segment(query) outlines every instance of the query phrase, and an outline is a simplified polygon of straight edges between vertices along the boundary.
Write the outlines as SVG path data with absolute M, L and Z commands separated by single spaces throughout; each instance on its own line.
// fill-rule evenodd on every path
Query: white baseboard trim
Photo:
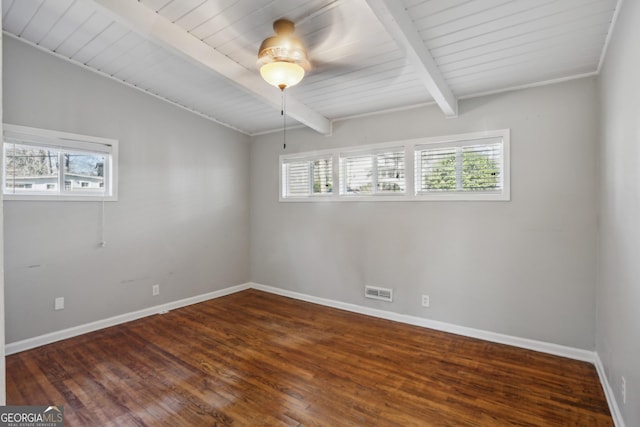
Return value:
M 588 362 L 594 364 L 598 374 L 616 427 L 625 427 L 615 396 L 609 383 L 601 360 L 596 352 L 550 343 L 481 330 L 414 316 L 402 314 L 314 296 L 271 286 L 250 282 L 167 303 L 97 321 L 23 340 L 5 345 L 5 355 L 9 355 L 116 325 L 213 299 L 249 289 L 254 289 L 299 300 L 370 316 L 460 335 L 513 346 Z
M 255 283 L 250 283 L 251 288 L 296 299 L 367 315 L 385 319 L 455 334 L 518 347 L 588 362 L 595 363 L 596 357 L 596 352 L 551 343 L 523 338 L 461 326 L 444 322 L 367 307 L 313 296 L 283 289 Z
M 7 344 L 5 348 L 5 354 L 9 355 L 101 329 L 160 313 L 228 295 L 251 288 L 278 295 L 357 313 L 455 334 L 547 353 L 596 364 L 597 356 L 595 352 L 539 341 L 486 331 L 414 316 L 402 314 L 314 296 L 270 286 L 251 282 L 159 305 L 97 321 Z
M 625 427 L 625 423 L 616 400 L 613 390 L 609 382 L 605 371 L 604 366 L 598 354 L 596 352 L 596 357 L 594 363 L 596 369 L 605 394 L 610 410 L 614 423 L 616 427 Z
M 9 355 L 84 334 L 149 316 L 224 296 L 248 289 L 252 286 L 248 283 L 246 283 L 219 290 L 175 301 L 112 317 L 54 332 L 23 340 L 7 344 L 5 347 L 5 355 Z

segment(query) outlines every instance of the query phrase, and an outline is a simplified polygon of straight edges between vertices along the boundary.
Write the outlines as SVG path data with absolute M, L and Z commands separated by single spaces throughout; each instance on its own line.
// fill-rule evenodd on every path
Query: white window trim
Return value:
M 279 172 L 279 183 L 280 199 L 288 201 L 294 199 L 298 199 L 305 200 L 311 198 L 325 198 L 332 197 L 335 187 L 334 183 L 335 181 L 334 159 L 329 152 L 316 152 L 310 153 L 304 153 L 304 155 L 298 156 L 281 156 Z M 310 194 L 306 196 L 294 195 L 286 197 L 283 195 L 286 191 L 285 183 L 283 180 L 284 170 L 284 166 L 286 163 L 305 162 L 312 162 L 318 160 L 324 160 L 326 159 L 330 159 L 332 164 L 332 193 L 316 193 L 310 192 Z M 313 187 L 313 176 L 310 176 L 310 186 Z
M 402 192 L 385 192 L 377 189 L 379 181 L 377 155 L 384 153 L 405 151 L 405 162 L 407 158 L 405 148 L 402 144 L 378 144 L 371 146 L 357 147 L 361 149 L 345 150 L 339 150 L 337 166 L 339 168 L 338 175 L 342 172 L 345 165 L 340 161 L 344 158 L 363 156 L 371 156 L 373 163 L 372 189 L 372 193 L 346 193 L 346 182 L 340 180 L 338 189 L 340 198 L 353 198 L 358 199 L 365 198 L 369 199 L 374 198 L 401 197 L 407 194 L 408 188 L 405 181 L 405 190 Z M 405 166 L 405 180 L 406 178 L 406 164 Z
M 500 129 L 452 135 L 440 136 L 356 146 L 279 155 L 279 167 L 278 198 L 280 202 L 305 202 L 396 201 L 510 201 L 510 129 Z M 502 139 L 502 159 L 503 187 L 501 193 L 489 192 L 449 192 L 421 194 L 417 193 L 415 158 L 416 151 L 421 147 L 432 145 L 442 147 L 459 145 L 465 141 L 473 141 L 483 139 Z M 399 148 L 404 149 L 405 155 L 405 193 L 351 194 L 340 194 L 343 183 L 339 181 L 340 169 L 340 157 L 351 154 L 355 155 L 364 154 Z M 283 197 L 283 162 L 289 161 L 314 159 L 320 157 L 327 158 L 332 157 L 333 189 L 332 194 L 312 195 L 305 197 Z
M 502 130 L 486 131 L 440 137 L 426 138 L 421 141 L 414 144 L 412 149 L 413 153 L 412 161 L 415 168 L 417 160 L 415 155 L 417 151 L 428 146 L 433 146 L 433 148 L 442 148 L 463 146 L 465 142 L 470 141 L 502 139 L 502 173 L 503 185 L 501 193 L 491 192 L 473 192 L 469 191 L 463 192 L 447 192 L 419 193 L 417 184 L 415 180 L 417 173 L 417 169 L 413 174 L 414 182 L 413 186 L 416 199 L 422 200 L 441 201 L 510 201 L 510 129 L 504 129 Z
M 3 172 L 2 183 L 2 198 L 6 201 L 118 201 L 118 140 L 112 139 L 57 131 L 9 124 L 3 124 L 3 148 L 5 137 L 18 139 L 38 146 L 48 146 L 86 152 L 98 152 L 108 154 L 110 158 L 109 167 L 105 170 L 109 185 L 108 189 L 109 195 L 91 193 L 82 195 L 66 193 L 46 194 L 42 193 L 26 194 L 5 194 L 5 172 Z M 2 160 L 4 163 L 4 147 Z

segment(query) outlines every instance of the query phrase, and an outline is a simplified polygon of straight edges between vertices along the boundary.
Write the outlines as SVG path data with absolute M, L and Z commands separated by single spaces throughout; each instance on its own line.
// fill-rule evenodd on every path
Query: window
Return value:
M 280 156 L 281 174 L 280 201 L 323 201 L 370 200 L 375 201 L 486 200 L 505 201 L 510 200 L 510 168 L 509 161 L 510 131 L 507 129 L 441 137 L 423 138 L 409 141 L 386 143 L 347 149 L 335 149 Z M 340 191 L 333 191 L 334 184 Z
M 473 139 L 463 139 L 419 145 L 415 147 L 416 194 L 428 197 L 442 195 L 452 198 L 466 199 L 467 195 L 494 196 L 503 197 L 505 188 L 505 141 L 503 137 L 489 137 Z
M 403 147 L 396 147 L 389 149 L 385 149 L 368 153 L 340 153 L 340 195 L 368 195 L 401 194 L 406 191 L 405 174 L 405 156 Z
M 116 200 L 117 141 L 109 139 L 86 136 L 4 124 L 3 153 L 4 170 L 3 183 L 3 193 L 6 200 L 89 200 L 97 198 L 107 200 Z
M 331 157 L 324 156 L 317 158 L 296 159 L 286 160 L 282 162 L 282 195 L 286 198 L 304 197 L 328 195 L 333 191 L 332 161 Z

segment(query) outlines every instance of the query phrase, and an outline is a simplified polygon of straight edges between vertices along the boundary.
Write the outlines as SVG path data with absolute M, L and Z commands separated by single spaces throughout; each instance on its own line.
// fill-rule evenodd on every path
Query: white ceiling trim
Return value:
M 366 0 L 371 9 L 397 43 L 405 52 L 409 61 L 430 94 L 447 117 L 457 117 L 458 112 L 457 99 L 444 79 L 436 63 L 419 34 L 413 22 L 401 2 L 397 0 Z
M 207 68 L 227 78 L 237 86 L 252 95 L 277 109 L 281 109 L 281 94 L 277 88 L 267 87 L 265 82 L 255 73 L 250 71 L 187 32 L 181 28 L 137 1 L 125 0 L 89 0 L 111 15 L 118 21 L 164 48 L 176 53 L 189 60 Z M 287 115 L 320 133 L 327 135 L 331 133 L 331 121 L 291 96 L 287 96 Z

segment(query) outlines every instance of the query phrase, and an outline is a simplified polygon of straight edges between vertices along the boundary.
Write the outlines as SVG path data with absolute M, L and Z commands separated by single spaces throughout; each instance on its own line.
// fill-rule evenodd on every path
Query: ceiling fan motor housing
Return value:
M 308 59 L 307 52 L 301 40 L 294 35 L 295 26 L 293 22 L 285 19 L 280 19 L 274 22 L 273 27 L 276 35 L 268 38 L 263 41 L 259 49 L 258 58 L 258 67 L 273 62 L 288 62 L 297 64 L 308 70 L 310 65 Z

